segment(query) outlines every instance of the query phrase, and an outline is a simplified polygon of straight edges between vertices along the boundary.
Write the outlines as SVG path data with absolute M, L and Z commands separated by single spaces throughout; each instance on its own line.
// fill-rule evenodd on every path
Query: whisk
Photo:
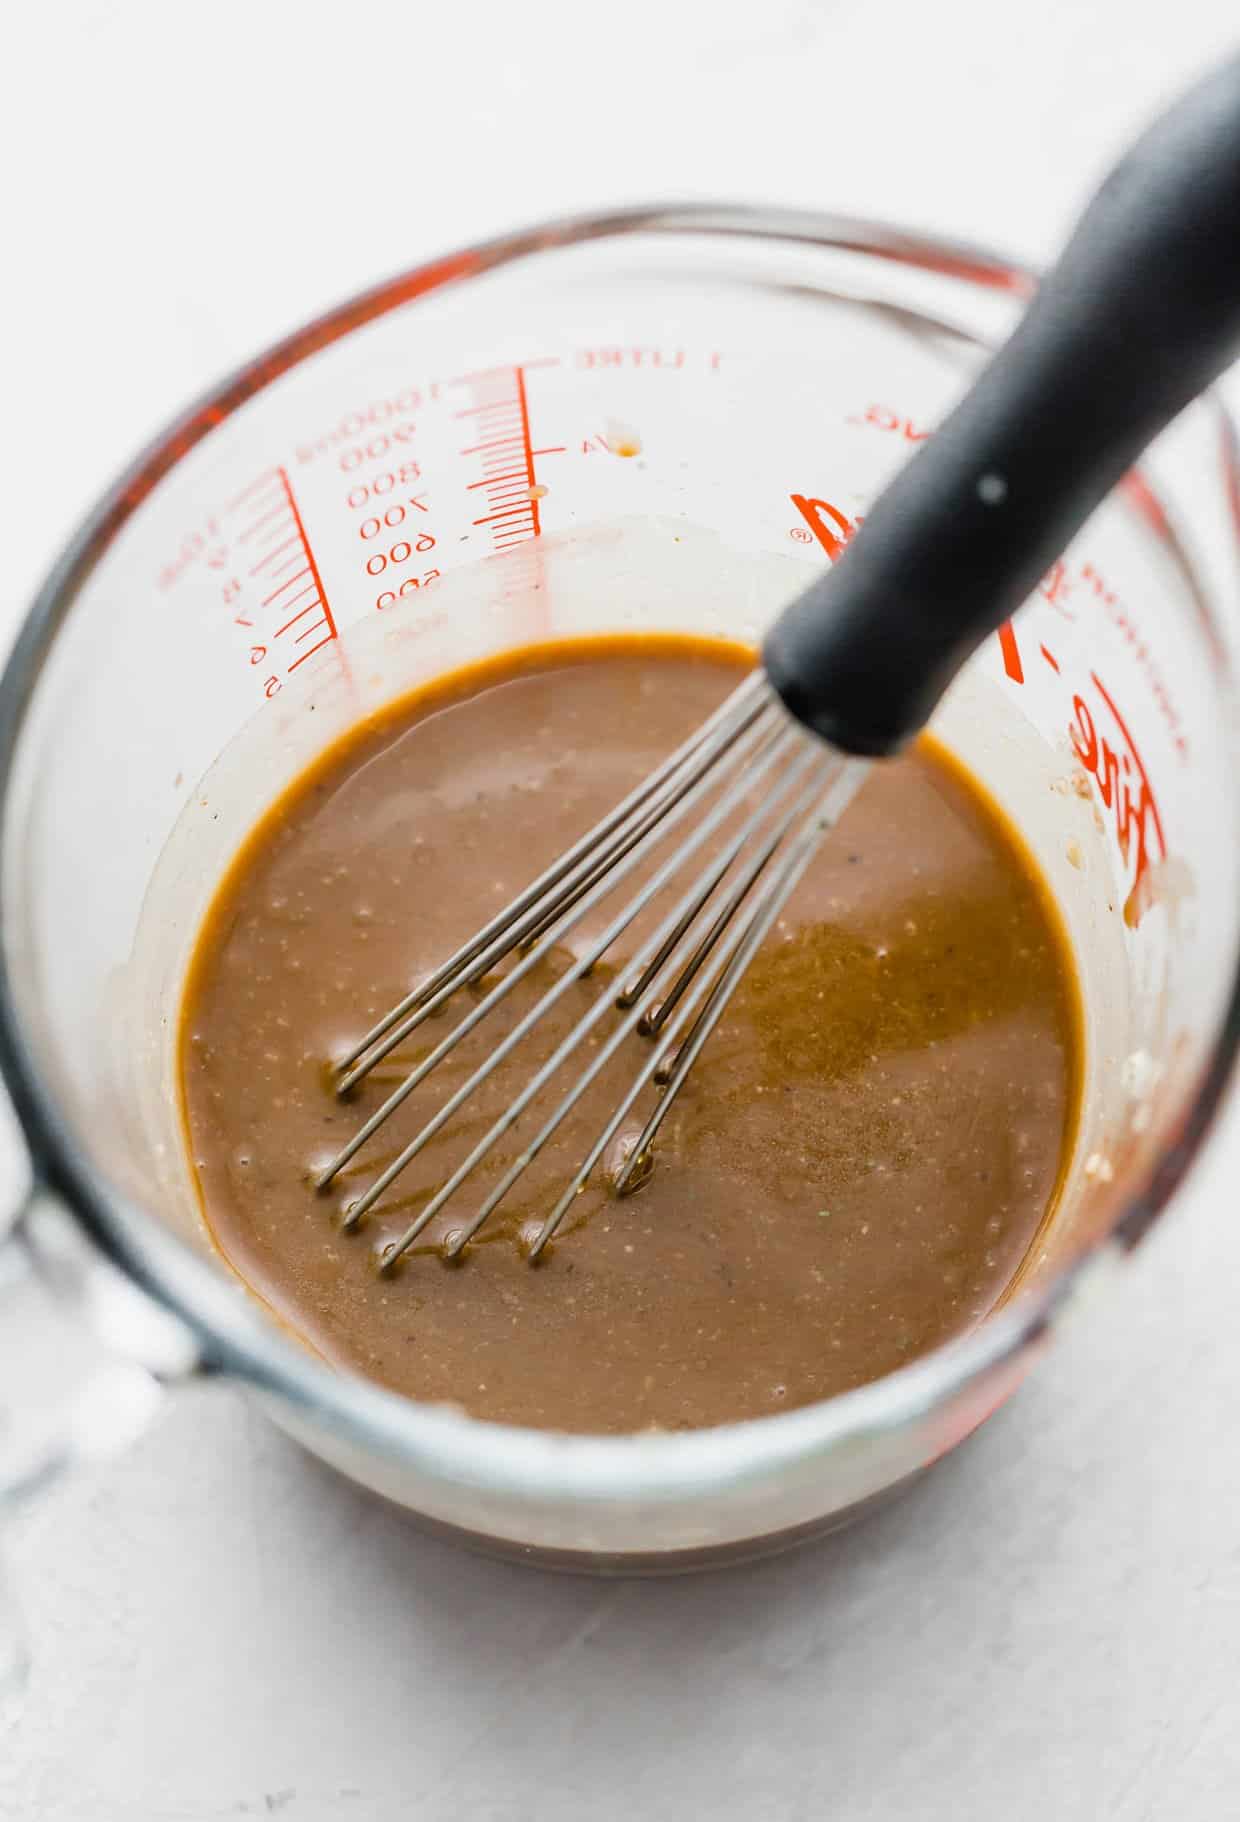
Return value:
M 895 752 L 921 728 L 969 652 L 1016 609 L 1151 438 L 1219 373 L 1240 345 L 1240 58 L 1193 89 L 1141 139 L 1103 185 L 1013 335 L 952 414 L 886 490 L 838 561 L 780 615 L 763 642 L 762 663 L 662 765 L 384 1017 L 336 1065 L 336 1090 L 343 1097 L 426 1022 L 477 987 L 464 1015 L 370 1115 L 316 1179 L 325 1190 L 443 1061 L 614 893 L 619 903 L 580 945 L 570 965 L 343 1213 L 344 1228 L 355 1228 L 421 1151 L 639 920 L 661 913 L 630 958 L 379 1259 L 384 1270 L 395 1264 L 587 1043 L 590 1056 L 476 1210 L 442 1247 L 458 1256 L 610 1062 L 635 1036 L 649 1040 L 629 1085 L 527 1247 L 537 1259 L 618 1134 L 625 1140 L 609 1183 L 621 1195 L 644 1181 L 656 1136 L 689 1073 L 826 834 L 856 794 L 872 761 Z M 635 1138 L 622 1129 L 647 1087 L 660 1094 Z

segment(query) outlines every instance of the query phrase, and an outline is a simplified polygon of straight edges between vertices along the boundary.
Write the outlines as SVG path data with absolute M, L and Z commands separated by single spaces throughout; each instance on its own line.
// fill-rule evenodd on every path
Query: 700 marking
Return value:
M 384 510 L 382 517 L 372 516 L 363 521 L 359 527 L 359 535 L 365 541 L 379 536 L 384 530 L 394 529 L 405 522 L 409 506 L 425 514 L 429 510 L 425 503 L 425 495 L 410 497 L 407 503 L 395 503 Z M 424 531 L 417 535 L 415 547 L 419 551 L 433 548 L 436 541 L 432 533 Z M 379 574 L 387 563 L 381 561 L 376 568 L 370 567 L 374 561 L 373 554 L 366 564 L 370 573 Z M 403 562 L 404 558 L 393 559 L 389 559 Z
M 401 527 L 417 513 L 429 514 L 426 492 L 410 494 L 403 499 L 380 505 L 385 496 L 420 479 L 422 471 L 417 460 L 409 460 L 395 469 L 380 472 L 366 482 L 357 484 L 348 491 L 346 505 L 357 511 L 369 506 L 374 509 L 358 524 L 358 536 L 365 544 Z M 366 573 L 372 578 L 409 561 L 414 554 L 424 554 L 436 547 L 436 535 L 426 528 L 397 539 L 385 548 L 371 551 L 365 562 Z M 437 567 L 415 576 L 406 576 L 397 590 L 384 590 L 376 599 L 376 608 L 382 609 L 393 604 L 398 598 L 438 578 L 440 573 Z

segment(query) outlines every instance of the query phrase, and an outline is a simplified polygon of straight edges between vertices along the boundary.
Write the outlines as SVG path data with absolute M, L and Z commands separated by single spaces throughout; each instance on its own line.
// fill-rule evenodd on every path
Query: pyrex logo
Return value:
M 1130 888 L 1123 907 L 1124 922 L 1134 928 L 1148 904 L 1150 867 L 1167 853 L 1162 819 L 1151 780 L 1127 720 L 1098 673 L 1092 669 L 1079 688 L 1072 689 L 1067 732 L 1074 752 L 1107 813 L 1118 850 L 1129 873 Z M 789 496 L 811 534 L 833 562 L 861 524 L 861 516 L 851 518 L 825 499 L 793 493 Z M 1016 687 L 1027 681 L 1024 660 L 1013 624 L 1008 620 L 996 632 L 1005 674 Z M 1055 563 L 1039 590 L 1050 604 L 1061 608 L 1072 583 L 1062 562 Z M 1062 667 L 1046 644 L 1040 644 L 1037 655 L 1058 678 Z M 1086 565 L 1082 575 L 1097 583 L 1092 565 Z

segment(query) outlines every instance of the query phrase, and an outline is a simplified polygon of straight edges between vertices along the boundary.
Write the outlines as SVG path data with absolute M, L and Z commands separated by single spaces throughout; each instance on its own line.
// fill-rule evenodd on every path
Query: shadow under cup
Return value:
M 1215 400 L 1193 406 L 1089 524 L 1013 623 L 976 653 L 935 716 L 934 728 L 1020 827 L 1063 911 L 1088 1011 L 1082 1116 L 1063 1196 L 1008 1302 L 976 1332 L 878 1383 L 824 1404 L 706 1433 L 605 1439 L 525 1433 L 415 1404 L 321 1365 L 278 1330 L 210 1252 L 183 1152 L 173 1074 L 178 995 L 198 925 L 221 874 L 255 819 L 318 751 L 362 716 L 434 676 L 522 644 L 631 629 L 714 634 L 755 643 L 783 603 L 840 550 L 884 482 L 940 419 L 1018 313 L 1028 280 L 994 259 L 850 222 L 685 208 L 540 229 L 412 273 L 322 320 L 229 382 L 150 450 L 80 532 L 35 605 L 4 682 L 3 1062 L 38 1166 L 114 1260 L 195 1332 L 207 1363 L 251 1382 L 280 1422 L 345 1472 L 431 1520 L 518 1554 L 599 1566 L 669 1567 L 746 1553 L 839 1521 L 945 1452 L 1017 1384 L 1080 1262 L 1137 1237 L 1170 1196 L 1220 1095 L 1234 1041 L 1240 898 L 1240 770 L 1236 762 L 1236 471 L 1230 426 Z

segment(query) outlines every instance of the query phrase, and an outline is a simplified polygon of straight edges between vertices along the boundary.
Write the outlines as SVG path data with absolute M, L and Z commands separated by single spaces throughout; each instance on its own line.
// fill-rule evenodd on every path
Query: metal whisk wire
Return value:
M 585 835 L 386 1015 L 338 1063 L 338 1093 L 345 1094 L 425 1019 L 433 1015 L 461 983 L 479 979 L 513 948 L 539 935 L 546 910 L 529 915 L 558 885 L 566 895 L 617 858 L 627 838 L 640 839 L 633 826 L 653 827 L 679 791 L 694 781 L 762 714 L 770 717 L 775 701 L 760 672 L 750 676 L 692 736 Z
M 524 1110 L 615 1003 L 612 992 L 604 990 L 519 1095 L 510 1104 L 401 1237 L 391 1253 L 394 1258 L 418 1237 L 423 1229 L 497 1141 L 519 1119 Z M 521 1156 L 466 1229 L 446 1249 L 452 1256 L 464 1245 L 540 1149 L 618 1047 L 622 1039 L 635 1029 L 642 1015 L 641 1007 L 629 1013 L 580 1077 L 552 1119 Z M 701 897 L 697 881 L 642 951 L 642 960 L 664 936 L 673 920 L 680 920 L 689 901 Z M 458 1092 L 463 1101 L 502 1060 L 502 1045 Z M 505 1041 L 510 1049 L 545 1015 L 548 995 Z M 724 852 L 735 851 L 741 838 L 737 836 Z M 626 918 L 637 914 L 632 907 L 626 909 Z M 804 771 L 802 766 L 794 768 L 794 776 Z
M 572 905 L 433 1051 L 408 1075 L 327 1167 L 319 1179 L 319 1188 L 324 1188 L 440 1061 L 538 966 L 558 943 L 614 886 L 643 860 L 656 832 L 652 826 L 620 857 L 615 867 Z M 778 726 L 777 710 L 768 706 L 746 726 L 726 759 L 731 770 L 756 753 L 754 772 L 743 775 L 693 834 L 679 858 L 687 858 L 697 851 L 753 782 L 769 768 L 777 735 L 786 742 L 795 737 L 793 729 Z M 473 978 L 484 960 L 488 970 L 520 944 L 522 922 L 542 923 L 545 911 L 536 904 L 497 938 L 478 959 L 460 963 L 456 974 L 413 1011 L 364 1061 L 367 1070 Z M 559 999 L 594 964 L 650 898 L 667 871 L 667 864 L 637 902 L 610 926 L 553 989 L 538 1011 Z M 661 816 L 660 836 L 679 823 L 716 784 L 719 777 L 705 766 L 690 788 Z M 338 1083 L 337 1094 L 345 1094 L 363 1075 L 357 1065 Z M 517 1036 L 515 1031 L 492 1056 L 492 1063 L 502 1059 Z M 373 1184 L 366 1207 L 386 1188 L 390 1177 Z M 437 1117 L 441 1125 L 459 1105 L 455 1098 Z M 351 1226 L 365 1209 L 356 1205 L 345 1222 Z M 398 1161 L 402 1170 L 416 1151 Z M 423 1142 L 434 1134 L 429 1130 L 418 1138 Z M 517 1030 L 524 1035 L 525 1020 Z
M 541 1253 L 647 1083 L 664 1081 L 663 1096 L 613 1184 L 625 1190 L 745 969 L 808 865 L 825 829 L 838 819 L 865 772 L 865 763 L 836 756 L 790 721 L 760 673 L 753 675 L 650 777 L 367 1033 L 339 1064 L 338 1092 L 344 1094 L 463 986 L 478 982 L 515 949 L 520 958 L 429 1054 L 411 1070 L 318 1176 L 320 1189 L 330 1184 L 419 1085 L 656 846 L 716 792 L 700 819 L 560 977 L 343 1214 L 343 1226 L 352 1229 L 477 1090 L 712 838 L 723 832 L 722 845 L 631 959 L 622 989 L 606 988 L 379 1260 L 385 1270 L 402 1256 L 605 1016 L 617 1008 L 625 1015 L 466 1225 L 449 1236 L 442 1250 L 453 1258 L 467 1245 L 628 1037 L 638 1029 L 657 1039 L 635 1079 L 528 1249 L 532 1260 Z M 718 905 L 715 893 L 743 854 L 744 859 Z
M 528 1249 L 531 1261 L 536 1259 L 555 1232 L 642 1090 L 651 1081 L 659 1082 L 666 1061 L 675 1058 L 658 1106 L 650 1117 L 611 1186 L 622 1195 L 668 1113 L 681 1085 L 725 1008 L 752 956 L 771 928 L 805 870 L 821 838 L 852 795 L 856 785 L 847 777 L 838 777 L 825 802 L 822 798 L 822 767 L 810 790 L 801 796 L 731 894 L 703 947 L 712 947 L 776 849 L 794 818 L 810 808 L 809 821 L 755 908 L 750 922 L 734 926 L 715 962 L 690 991 L 679 1016 L 671 1022 Z M 457 1240 L 446 1249 L 453 1258 L 481 1226 L 528 1163 L 561 1123 L 597 1071 L 591 1069 L 564 1101 Z M 605 1061 L 645 1016 L 640 1008 L 621 1024 L 602 1057 Z M 709 998 L 677 1050 L 690 1016 L 709 993 Z M 679 982 L 691 981 L 699 964 L 696 956 Z

